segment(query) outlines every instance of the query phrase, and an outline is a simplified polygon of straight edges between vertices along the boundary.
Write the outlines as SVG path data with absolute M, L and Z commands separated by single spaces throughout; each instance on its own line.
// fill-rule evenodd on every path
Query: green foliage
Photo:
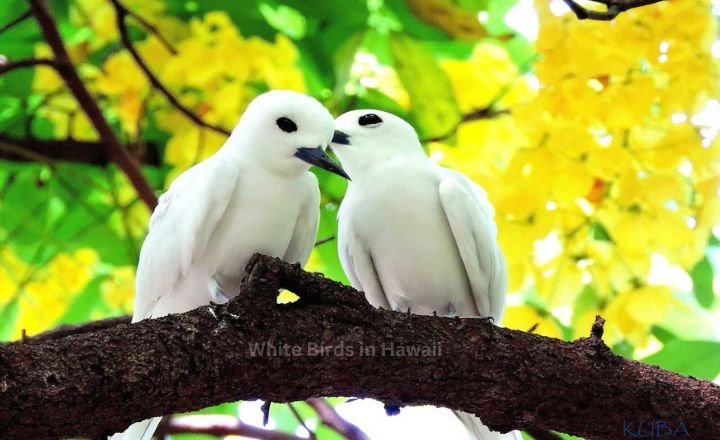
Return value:
M 679 340 L 675 339 L 667 342 L 661 351 L 643 359 L 643 362 L 662 367 L 678 373 L 703 379 L 712 380 L 720 373 L 720 343 L 708 341 L 697 341 Z

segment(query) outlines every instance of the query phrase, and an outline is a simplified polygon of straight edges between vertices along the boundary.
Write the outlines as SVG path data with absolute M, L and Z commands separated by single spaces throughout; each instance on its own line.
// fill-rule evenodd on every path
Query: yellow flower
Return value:
M 76 250 L 73 254 L 62 253 L 58 254 L 47 266 L 47 278 L 56 282 L 58 287 L 68 293 L 79 292 L 90 280 L 93 274 L 93 266 L 98 262 L 98 256 L 94 249 L 87 248 Z
M 120 311 L 124 313 L 131 313 L 133 309 L 135 274 L 135 268 L 131 266 L 114 267 L 107 279 L 103 281 L 100 288 L 103 299 L 113 310 Z
M 672 294 L 666 286 L 652 285 L 646 285 L 624 291 L 619 294 L 612 299 L 602 314 L 607 321 L 606 328 L 611 343 L 627 340 L 636 347 L 642 347 L 647 343 L 649 334 L 649 327 L 662 321 L 667 314 L 673 302 Z
M 534 308 L 528 305 L 520 305 L 518 306 L 510 306 L 506 308 L 502 323 L 504 327 L 523 331 L 527 331 L 536 326 L 534 333 L 554 338 L 562 338 L 562 334 L 561 330 L 553 320 L 546 317 L 546 315 L 540 313 Z

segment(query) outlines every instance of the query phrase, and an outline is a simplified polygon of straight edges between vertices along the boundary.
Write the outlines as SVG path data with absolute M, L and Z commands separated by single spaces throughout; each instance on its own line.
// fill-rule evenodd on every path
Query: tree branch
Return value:
M 12 62 L 4 63 L 0 63 L 0 75 L 7 73 L 16 69 L 22 68 L 33 67 L 40 65 L 44 65 L 48 66 L 55 67 L 53 60 L 48 59 L 44 58 L 32 58 L 30 59 L 24 59 Z
M 251 438 L 265 440 L 305 440 L 300 437 L 293 435 L 277 431 L 264 429 L 245 424 L 240 420 L 232 416 L 214 415 L 193 415 L 189 416 L 179 416 L 171 418 L 166 422 L 161 423 L 156 432 L 156 437 L 161 439 L 163 435 L 182 434 L 202 434 L 220 437 L 231 436 L 241 436 L 245 438 Z
M 0 344 L 0 439 L 16 439 L 82 436 L 97 437 L 124 429 L 131 422 L 154 416 L 198 409 L 228 401 L 263 399 L 280 403 L 322 396 L 353 396 L 378 399 L 392 406 L 432 404 L 477 414 L 490 428 L 499 431 L 532 428 L 555 430 L 594 439 L 622 439 L 624 426 L 658 420 L 686 426 L 693 438 L 714 438 L 720 419 L 720 388 L 707 381 L 686 377 L 614 355 L 597 335 L 568 342 L 494 326 L 485 320 L 422 316 L 371 308 L 360 292 L 271 257 L 254 256 L 237 297 L 225 305 L 211 305 L 181 314 L 35 343 Z M 288 305 L 276 305 L 277 293 L 281 287 L 297 293 L 301 299 Z
M 495 101 L 490 106 L 473 110 L 468 113 L 462 115 L 457 124 L 448 132 L 442 135 L 421 139 L 421 143 L 436 142 L 442 141 L 454 135 L 458 130 L 461 124 L 468 122 L 486 119 L 491 119 L 503 115 L 510 114 L 510 110 L 506 109 L 495 109 L 494 106 Z
M 327 403 L 323 398 L 312 398 L 307 400 L 307 402 L 315 411 L 318 415 L 322 423 L 349 440 L 369 440 L 369 437 L 359 428 L 355 425 L 342 418 L 332 406 Z
M 28 0 L 31 11 L 35 18 L 45 39 L 49 45 L 55 57 L 54 65 L 57 71 L 100 136 L 106 154 L 126 175 L 140 197 L 151 210 L 157 205 L 157 198 L 152 188 L 147 182 L 135 161 L 123 147 L 105 118 L 97 103 L 79 77 L 72 63 L 53 19 L 43 0 Z
M 0 133 L 0 160 L 17 161 L 21 162 L 30 161 L 57 161 L 72 162 L 100 166 L 106 166 L 111 163 L 107 155 L 103 150 L 104 146 L 101 142 L 93 141 L 84 141 L 73 139 L 62 139 L 58 140 L 25 138 L 17 138 Z M 142 158 L 136 158 L 146 165 L 159 166 L 160 162 L 157 152 L 157 148 L 150 148 Z
M 126 11 L 127 15 L 135 19 L 143 27 L 150 33 L 156 37 L 166 49 L 170 54 L 174 55 L 178 54 L 177 50 L 162 34 L 157 27 L 145 19 L 145 18 L 124 6 L 125 5 L 120 4 L 120 7 Z
M 606 6 L 606 11 L 596 11 L 588 9 L 580 5 L 574 0 L 563 0 L 567 5 L 580 20 L 586 19 L 606 21 L 612 20 L 622 12 L 632 9 L 656 3 L 664 0 L 592 0 L 598 3 L 602 4 Z
M 30 9 L 14 19 L 9 22 L 0 28 L 0 34 L 1 34 L 9 30 L 15 26 L 21 23 L 32 16 Z
M 231 132 L 224 128 L 216 125 L 211 124 L 205 121 L 186 107 L 169 91 L 149 68 L 132 43 L 130 38 L 125 20 L 129 13 L 128 9 L 121 4 L 118 0 L 110 0 L 116 10 L 116 21 L 121 41 L 123 45 L 143 72 L 153 87 L 163 95 L 167 99 L 169 103 L 189 119 L 198 126 L 209 129 L 224 135 L 229 136 Z
M 62 325 L 50 330 L 40 333 L 25 340 L 26 343 L 32 343 L 45 342 L 51 340 L 56 340 L 71 335 L 77 335 L 95 332 L 96 331 L 115 327 L 120 324 L 128 324 L 132 321 L 130 316 L 120 316 L 118 317 L 108 318 L 81 324 L 72 324 Z

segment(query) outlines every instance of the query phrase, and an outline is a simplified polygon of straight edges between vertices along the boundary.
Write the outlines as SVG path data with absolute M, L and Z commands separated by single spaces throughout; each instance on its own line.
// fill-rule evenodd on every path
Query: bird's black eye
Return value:
M 288 133 L 294 132 L 297 131 L 297 125 L 290 119 L 286 117 L 281 117 L 276 120 L 276 123 L 279 128 L 284 131 Z
M 371 113 L 368 114 L 362 115 L 358 120 L 359 125 L 362 126 L 376 126 L 382 123 L 383 121 L 378 115 Z

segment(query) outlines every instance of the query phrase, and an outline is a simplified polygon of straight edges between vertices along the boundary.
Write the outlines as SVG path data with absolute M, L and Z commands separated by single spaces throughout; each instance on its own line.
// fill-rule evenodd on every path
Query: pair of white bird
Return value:
M 374 306 L 423 314 L 491 317 L 498 323 L 503 312 L 507 270 L 496 239 L 493 210 L 484 191 L 464 175 L 439 166 L 426 157 L 413 127 L 395 115 L 376 110 L 352 110 L 333 121 L 329 112 L 315 99 L 291 91 L 272 91 L 257 97 L 248 107 L 226 143 L 216 154 L 180 175 L 161 198 L 151 218 L 149 233 L 142 247 L 136 280 L 134 322 L 183 312 L 214 302 L 224 302 L 238 291 L 244 267 L 255 252 L 305 265 L 316 240 L 320 194 L 316 177 L 308 171 L 312 164 L 352 180 L 339 211 L 338 248 L 343 269 L 354 287 L 364 291 L 369 302 Z M 151 439 L 159 418 L 136 423 L 124 433 L 124 440 Z M 458 413 L 462 421 L 478 439 L 501 438 L 468 414 Z M 348 174 L 325 154 L 324 149 L 331 144 Z

